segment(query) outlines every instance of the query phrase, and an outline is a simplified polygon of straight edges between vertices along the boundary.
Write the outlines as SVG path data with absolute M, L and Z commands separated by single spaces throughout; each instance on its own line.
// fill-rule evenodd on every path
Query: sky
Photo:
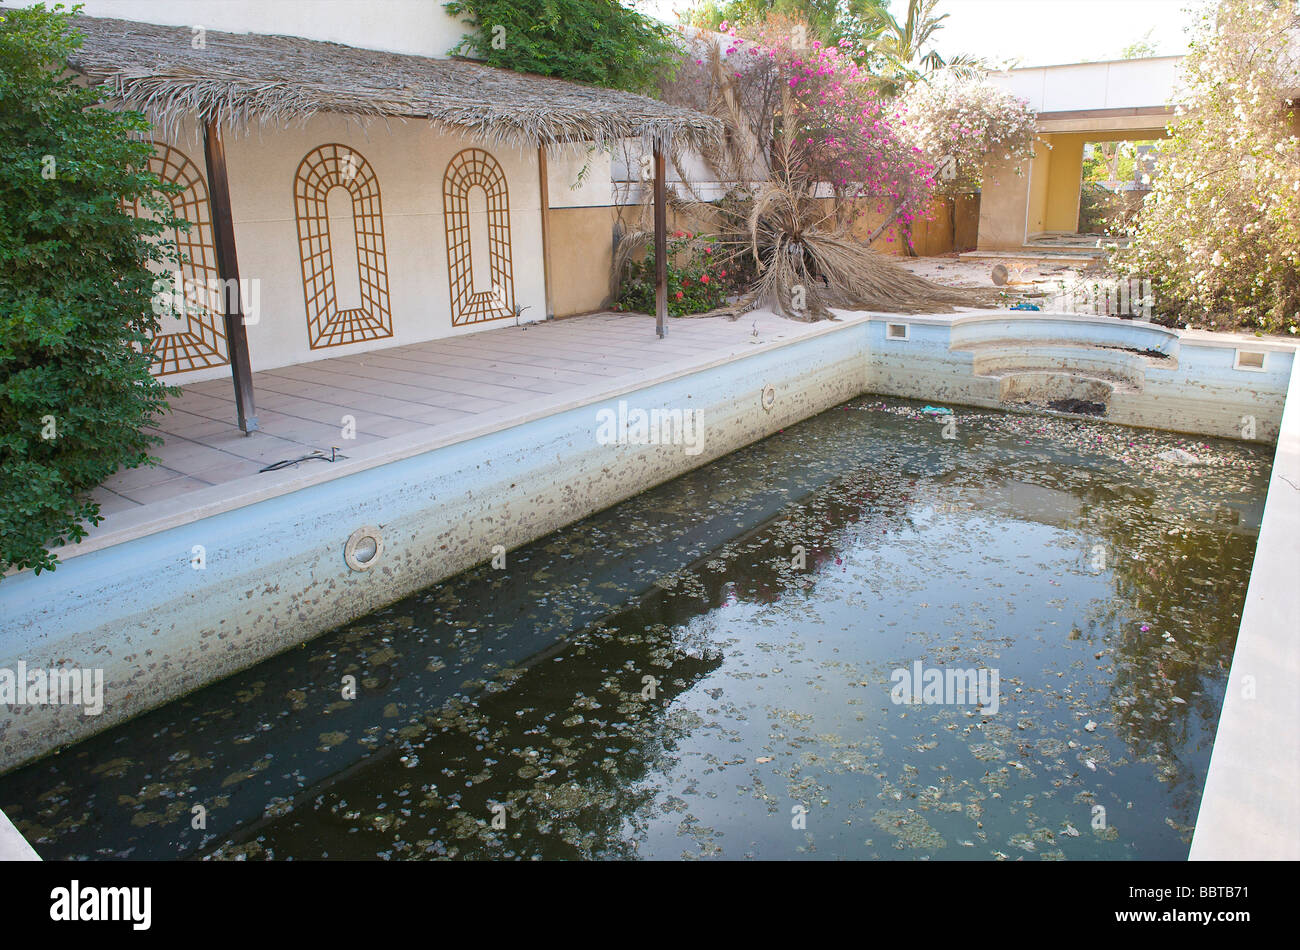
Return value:
M 936 37 L 936 48 L 947 57 L 962 52 L 984 57 L 997 64 L 1017 58 L 1020 65 L 1032 66 L 1119 58 L 1123 48 L 1149 35 L 1160 56 L 1185 53 L 1188 35 L 1184 28 L 1195 22 L 1195 14 L 1187 11 L 1202 4 L 1205 0 L 941 0 L 937 12 L 950 14 Z M 642 0 L 637 4 L 644 12 L 675 23 L 674 11 L 692 7 L 690 0 Z M 907 6 L 906 0 L 891 0 L 891 9 L 900 20 Z

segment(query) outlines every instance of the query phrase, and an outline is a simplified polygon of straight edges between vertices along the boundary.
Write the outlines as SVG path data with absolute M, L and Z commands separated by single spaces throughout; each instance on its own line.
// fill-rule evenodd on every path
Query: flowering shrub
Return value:
M 716 242 L 713 237 L 696 235 L 689 231 L 676 230 L 667 243 L 667 271 L 668 311 L 670 316 L 682 316 L 707 312 L 726 305 L 729 291 L 734 287 L 734 274 L 714 259 Z M 654 314 L 656 310 L 655 279 L 655 255 L 653 249 L 641 260 L 630 264 L 616 309 Z
M 716 237 L 714 255 L 741 286 L 742 294 L 727 307 L 736 314 L 766 304 L 797 320 L 831 318 L 833 308 L 865 310 L 919 310 L 952 302 L 956 293 L 922 279 L 872 251 L 869 245 L 879 236 L 910 241 L 910 223 L 927 214 L 935 191 L 932 164 L 899 133 L 899 111 L 878 93 L 876 78 L 854 61 L 850 42 L 826 46 L 811 38 L 806 24 L 771 14 L 760 24 L 741 32 L 724 23 L 720 33 L 703 33 L 687 38 L 684 68 L 661 90 L 665 100 L 719 116 L 725 130 L 723 141 L 699 154 L 709 171 L 710 195 L 684 175 L 675 198 Z M 618 247 L 619 266 L 644 246 L 649 232 L 644 226 L 628 229 Z M 869 235 L 854 223 L 872 211 L 884 218 Z
M 1112 257 L 1118 271 L 1150 277 L 1154 285 L 1157 321 L 1293 333 L 1300 322 L 1300 147 L 1288 98 L 1296 83 L 1298 57 L 1292 41 L 1298 24 L 1294 0 L 1224 0 L 1206 16 L 1183 67 L 1184 101 L 1161 148 L 1160 171 L 1136 221 L 1132 244 Z
M 905 133 L 903 113 L 879 94 L 877 79 L 851 57 L 853 46 L 847 39 L 832 46 L 809 40 L 805 49 L 798 45 L 803 34 L 778 19 L 771 19 L 744 39 L 731 28 L 725 54 L 767 61 L 767 68 L 760 71 L 759 87 L 775 109 L 773 128 L 790 133 L 795 148 L 797 184 L 830 186 L 836 200 L 836 221 L 843 227 L 868 211 L 889 216 L 881 230 L 888 230 L 892 241 L 896 224 L 909 225 L 926 212 L 935 189 L 934 167 Z
M 946 194 L 969 192 L 981 187 L 987 160 L 991 158 L 1019 161 L 1032 157 L 1036 115 L 1027 102 L 998 88 L 986 80 L 941 72 L 913 84 L 901 97 L 898 112 L 906 120 L 899 125 L 903 141 L 916 147 L 936 169 L 937 187 Z

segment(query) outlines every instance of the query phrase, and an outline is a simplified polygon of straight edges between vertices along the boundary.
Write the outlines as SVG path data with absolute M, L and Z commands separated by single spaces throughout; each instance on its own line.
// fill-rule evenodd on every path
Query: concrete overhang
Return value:
M 1164 136 L 1166 126 L 1176 113 L 1171 106 L 1147 106 L 1110 109 L 1093 109 L 1040 112 L 1037 116 L 1036 131 L 1041 133 L 1115 132 L 1149 131 L 1155 133 L 1152 137 Z

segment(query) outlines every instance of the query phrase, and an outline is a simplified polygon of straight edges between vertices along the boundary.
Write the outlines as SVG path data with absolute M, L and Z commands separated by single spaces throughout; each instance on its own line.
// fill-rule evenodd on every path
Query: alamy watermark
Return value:
M 1154 298 L 1152 283 L 1148 278 L 1134 278 L 1076 281 L 1072 283 L 1058 282 L 1058 290 L 1046 300 L 1044 311 L 1084 315 L 1105 315 L 1150 320 L 1153 314 Z
M 155 279 L 152 286 L 151 309 L 157 317 L 171 316 L 181 320 L 196 311 L 205 309 L 217 315 L 238 309 L 243 312 L 243 324 L 251 326 L 260 322 L 260 298 L 261 282 L 259 278 L 246 278 L 232 279 L 210 278 L 206 281 L 187 280 L 182 272 L 177 271 Z
M 596 413 L 597 428 L 596 439 L 600 445 L 681 445 L 687 456 L 699 455 L 703 448 L 704 425 L 701 411 L 696 409 L 667 409 L 655 408 L 648 410 L 629 406 L 626 400 L 619 400 L 617 410 L 606 407 Z
M 67 887 L 57 887 L 51 890 L 50 919 L 55 922 L 106 921 L 129 922 L 136 931 L 150 930 L 151 924 L 152 888 L 147 886 L 108 886 L 84 885 L 74 878 Z
M 978 705 L 985 714 L 996 714 L 999 707 L 999 674 L 997 669 L 979 668 L 951 669 L 925 668 L 919 659 L 909 668 L 896 668 L 891 675 L 891 700 L 896 704 L 957 705 Z
M 16 669 L 0 668 L 0 704 L 12 706 L 43 705 L 82 705 L 84 715 L 97 716 L 103 712 L 103 669 L 91 669 L 71 668 L 29 669 L 24 661 L 19 661 Z

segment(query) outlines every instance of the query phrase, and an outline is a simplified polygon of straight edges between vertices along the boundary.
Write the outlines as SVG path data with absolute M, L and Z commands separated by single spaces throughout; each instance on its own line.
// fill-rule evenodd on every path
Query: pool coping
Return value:
M 1263 516 L 1240 626 L 1190 852 L 1190 860 L 1300 860 L 1300 687 L 1300 585 L 1296 578 L 1300 560 L 1300 372 L 1291 373 Z
M 393 437 L 350 451 L 350 457 L 323 469 L 287 469 L 266 474 L 274 477 L 250 476 L 143 508 L 106 517 L 102 528 L 77 544 L 66 544 L 52 550 L 60 562 L 333 480 L 564 413 L 703 372 L 761 353 L 789 347 L 888 315 L 871 312 L 836 312 L 837 319 L 806 330 L 797 336 L 775 339 L 743 351 L 729 351 L 704 361 L 688 359 L 619 379 L 616 384 L 598 383 L 534 400 L 528 409 L 521 410 L 514 406 L 486 412 L 465 424 L 434 435 L 414 434 Z M 11 570 L 0 577 L 23 572 Z
M 2 811 L 0 811 L 0 861 L 41 861 L 42 859 Z
M 1298 344 L 1284 339 L 1258 338 L 1251 335 L 1178 329 L 1138 319 L 1130 320 L 1112 316 L 1045 311 L 1021 312 L 997 309 L 959 308 L 950 314 L 903 314 L 878 311 L 833 311 L 837 319 L 804 329 L 799 335 L 765 341 L 753 349 L 725 352 L 706 360 L 686 359 L 619 379 L 615 385 L 599 383 L 537 399 L 525 411 L 513 406 L 487 412 L 463 424 L 432 435 L 417 433 L 393 437 L 353 450 L 347 460 L 341 460 L 325 469 L 289 469 L 241 479 L 186 494 L 142 509 L 108 515 L 97 530 L 78 543 L 65 544 L 51 551 L 61 562 L 279 496 L 461 442 L 465 442 L 577 408 L 594 405 L 639 390 L 706 371 L 761 352 L 770 352 L 871 321 L 958 326 L 988 322 L 1051 320 L 1083 324 L 1146 326 L 1200 346 L 1236 349 L 1245 346 L 1273 351 L 1296 352 Z M 0 578 L 24 572 L 10 568 Z

